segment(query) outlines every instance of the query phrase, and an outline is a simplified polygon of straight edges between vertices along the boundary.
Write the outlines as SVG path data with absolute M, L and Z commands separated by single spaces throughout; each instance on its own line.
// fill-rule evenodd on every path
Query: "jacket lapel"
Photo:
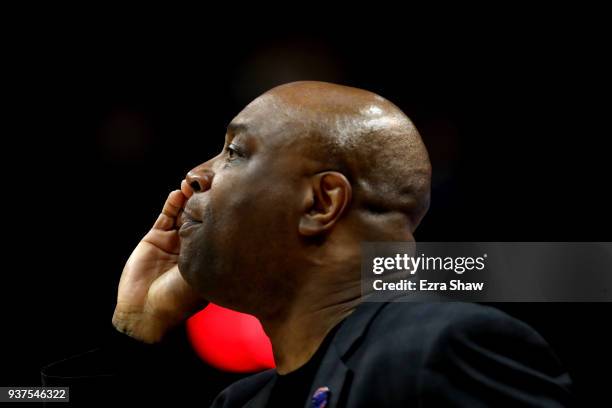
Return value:
M 344 362 L 345 358 L 358 343 L 359 339 L 364 336 L 369 325 L 375 316 L 386 303 L 378 303 L 362 302 L 351 315 L 342 322 L 340 327 L 334 336 L 317 372 L 309 393 L 305 408 L 313 408 L 311 400 L 315 391 L 322 387 L 328 387 L 330 391 L 326 408 L 332 408 L 337 407 L 342 390 L 350 373 Z M 265 408 L 268 402 L 273 387 L 276 381 L 275 374 L 244 407 L 249 408 Z
M 271 378 L 257 393 L 243 408 L 264 408 L 266 407 L 273 387 L 276 382 L 277 373 L 275 373 Z
M 322 387 L 329 387 L 329 393 L 327 401 L 326 408 L 334 408 L 338 406 L 339 400 L 343 389 L 347 382 L 347 377 L 351 374 L 344 362 L 346 358 L 357 344 L 359 339 L 364 336 L 370 323 L 380 310 L 387 303 L 373 303 L 363 302 L 341 325 L 338 331 L 333 338 L 328 350 L 325 355 L 318 370 L 310 390 L 308 399 L 303 408 L 314 408 L 312 402 L 312 397 L 316 391 Z

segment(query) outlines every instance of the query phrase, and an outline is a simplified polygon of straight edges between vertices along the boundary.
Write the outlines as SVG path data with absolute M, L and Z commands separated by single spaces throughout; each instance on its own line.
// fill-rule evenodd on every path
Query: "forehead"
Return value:
M 251 139 L 256 139 L 258 145 L 269 147 L 282 146 L 297 142 L 301 134 L 307 133 L 307 125 L 302 121 L 298 120 L 287 105 L 267 95 L 265 95 L 256 99 L 244 108 L 228 125 L 227 130 L 228 134 L 231 138 L 241 136 Z

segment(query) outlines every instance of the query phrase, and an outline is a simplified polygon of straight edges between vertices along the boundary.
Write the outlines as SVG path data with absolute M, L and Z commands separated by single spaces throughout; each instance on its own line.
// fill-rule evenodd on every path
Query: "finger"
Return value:
M 186 199 L 183 193 L 179 190 L 175 190 L 170 192 L 162 210 L 162 213 L 167 215 L 171 217 L 176 217 L 181 209 L 183 208 Z
M 189 185 L 186 180 L 182 180 L 181 185 L 181 190 L 183 194 L 184 194 L 186 198 L 190 198 L 194 193 L 193 189 Z
M 143 238 L 141 242 L 145 242 L 150 244 L 159 249 L 160 249 L 168 254 L 178 255 L 180 248 L 180 239 L 176 231 L 171 229 L 162 231 L 158 229 L 151 229 Z
M 154 229 L 167 230 L 173 229 L 176 223 L 176 219 L 184 205 L 186 198 L 180 190 L 174 190 L 169 195 L 159 216 L 153 226 Z

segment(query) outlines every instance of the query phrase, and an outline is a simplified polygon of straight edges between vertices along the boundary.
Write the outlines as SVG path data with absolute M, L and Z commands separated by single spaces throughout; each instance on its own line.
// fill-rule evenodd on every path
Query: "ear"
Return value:
M 352 189 L 351 185 L 345 176 L 339 172 L 331 171 L 318 173 L 311 178 L 309 184 L 304 207 L 304 211 L 300 219 L 299 228 L 300 235 L 309 236 L 314 236 L 329 230 L 338 220 L 342 215 L 350 203 L 352 194 Z

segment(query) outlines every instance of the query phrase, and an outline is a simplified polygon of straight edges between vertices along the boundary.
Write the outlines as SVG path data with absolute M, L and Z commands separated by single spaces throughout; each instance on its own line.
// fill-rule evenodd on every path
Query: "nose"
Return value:
M 193 189 L 194 193 L 203 192 L 207 191 L 211 186 L 214 177 L 214 173 L 207 167 L 201 165 L 193 169 L 188 172 L 185 179 L 188 185 Z

